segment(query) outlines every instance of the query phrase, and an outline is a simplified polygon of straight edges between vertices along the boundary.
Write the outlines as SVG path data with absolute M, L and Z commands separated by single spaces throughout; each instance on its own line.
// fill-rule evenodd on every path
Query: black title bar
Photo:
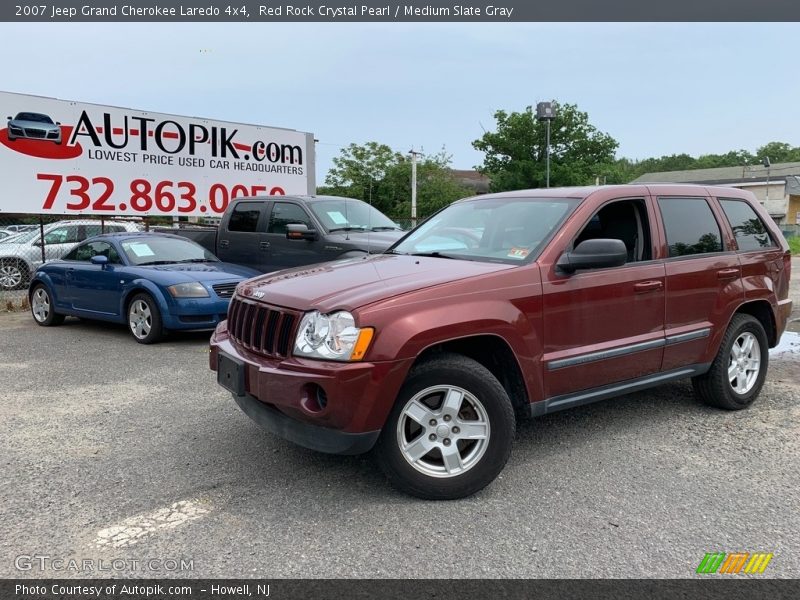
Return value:
M 113 0 L 58 0 L 52 1 L 13 0 L 0 3 L 0 20 L 10 22 L 305 22 L 581 22 L 751 22 L 775 22 L 800 21 L 800 0 L 507 0 L 470 2 L 428 1 L 407 0 L 400 2 L 376 0 L 315 0 L 302 2 L 236 0 L 142 1 L 117 2 Z

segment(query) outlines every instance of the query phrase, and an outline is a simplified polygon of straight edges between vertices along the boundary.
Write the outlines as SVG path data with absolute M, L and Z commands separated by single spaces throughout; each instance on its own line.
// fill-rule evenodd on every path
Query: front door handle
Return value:
M 221 240 L 219 244 L 220 248 L 228 248 L 229 246 L 229 241 L 227 240 Z
M 260 241 L 259 248 L 261 250 L 268 250 L 270 247 L 270 242 L 266 241 L 262 241 L 261 243 Z
M 731 279 L 737 278 L 739 276 L 740 272 L 739 268 L 725 268 L 727 269 L 722 269 L 717 272 L 718 278 L 722 280 Z
M 645 293 L 662 289 L 663 285 L 661 281 L 644 281 L 646 282 L 641 282 L 634 285 L 634 289 L 635 293 Z

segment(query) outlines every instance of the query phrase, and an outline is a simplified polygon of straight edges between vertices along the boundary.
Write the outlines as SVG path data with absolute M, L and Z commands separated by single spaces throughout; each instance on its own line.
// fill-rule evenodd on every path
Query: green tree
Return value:
M 485 153 L 484 164 L 477 169 L 491 178 L 491 189 L 495 191 L 543 187 L 546 183 L 546 124 L 537 120 L 531 106 L 523 112 L 507 112 L 499 109 L 495 114 L 496 131 L 485 133 L 480 139 L 473 141 L 473 147 Z M 610 135 L 599 131 L 589 121 L 587 113 L 580 111 L 575 105 L 556 103 L 557 116 L 551 124 L 551 155 L 550 182 L 551 186 L 583 185 L 593 183 L 603 172 L 612 170 L 615 162 L 615 154 L 618 144 Z
M 378 142 L 369 142 L 363 145 L 351 144 L 341 150 L 340 155 L 333 159 L 333 165 L 326 177 L 325 186 L 318 188 L 318 193 L 345 196 L 361 199 L 368 202 L 386 214 L 395 217 L 411 215 L 411 159 Z M 455 200 L 470 195 L 471 191 L 456 180 L 450 168 L 451 157 L 443 150 L 436 154 L 417 156 L 417 215 L 423 218 Z
M 764 159 L 768 157 L 771 163 L 790 162 L 796 162 L 800 161 L 800 147 L 793 147 L 789 144 L 784 142 L 771 142 L 759 148 L 756 152 L 756 158 L 758 163 L 762 163 Z

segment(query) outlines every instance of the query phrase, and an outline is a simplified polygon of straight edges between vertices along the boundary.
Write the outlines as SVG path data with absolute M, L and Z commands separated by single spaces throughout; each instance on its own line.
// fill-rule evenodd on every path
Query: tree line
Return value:
M 684 153 L 637 160 L 615 157 L 619 144 L 610 134 L 600 131 L 590 123 L 588 114 L 573 104 L 554 102 L 557 115 L 550 126 L 550 186 L 555 187 L 593 184 L 598 181 L 608 184 L 627 183 L 646 173 L 762 164 L 767 157 L 772 163 L 800 161 L 800 147 L 783 142 L 770 142 L 752 152 L 742 149 L 720 154 L 708 154 L 694 157 Z M 341 150 L 318 193 L 353 197 L 367 201 L 383 212 L 394 217 L 410 215 L 412 158 L 380 143 L 372 141 L 364 144 L 351 144 Z M 532 106 L 520 112 L 495 111 L 495 128 L 472 142 L 474 148 L 484 153 L 484 162 L 475 168 L 489 178 L 491 192 L 546 187 L 546 124 L 537 120 Z M 436 153 L 417 156 L 417 215 L 426 216 L 458 199 L 472 194 L 472 189 L 460 183 L 451 170 L 451 156 L 443 149 Z

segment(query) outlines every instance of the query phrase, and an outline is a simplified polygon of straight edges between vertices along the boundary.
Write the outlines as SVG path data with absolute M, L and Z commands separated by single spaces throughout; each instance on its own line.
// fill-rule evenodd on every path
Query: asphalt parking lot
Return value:
M 207 364 L 207 334 L 178 335 L 156 346 L 137 345 L 123 328 L 68 319 L 62 327 L 38 328 L 27 313 L 0 314 L 0 577 L 162 576 L 205 577 L 690 577 L 706 552 L 769 551 L 775 555 L 763 577 L 800 577 L 800 336 L 786 337 L 786 350 L 773 356 L 766 385 L 758 402 L 747 411 L 727 412 L 705 407 L 694 401 L 687 381 L 519 424 L 512 458 L 499 479 L 480 494 L 461 501 L 438 503 L 415 500 L 390 488 L 370 457 L 330 457 L 301 449 L 259 430 L 218 386 Z M 800 309 L 800 295 L 794 285 L 794 305 Z M 794 260 L 795 283 L 800 277 L 800 264 Z M 70 559 L 83 565 L 71 571 Z

